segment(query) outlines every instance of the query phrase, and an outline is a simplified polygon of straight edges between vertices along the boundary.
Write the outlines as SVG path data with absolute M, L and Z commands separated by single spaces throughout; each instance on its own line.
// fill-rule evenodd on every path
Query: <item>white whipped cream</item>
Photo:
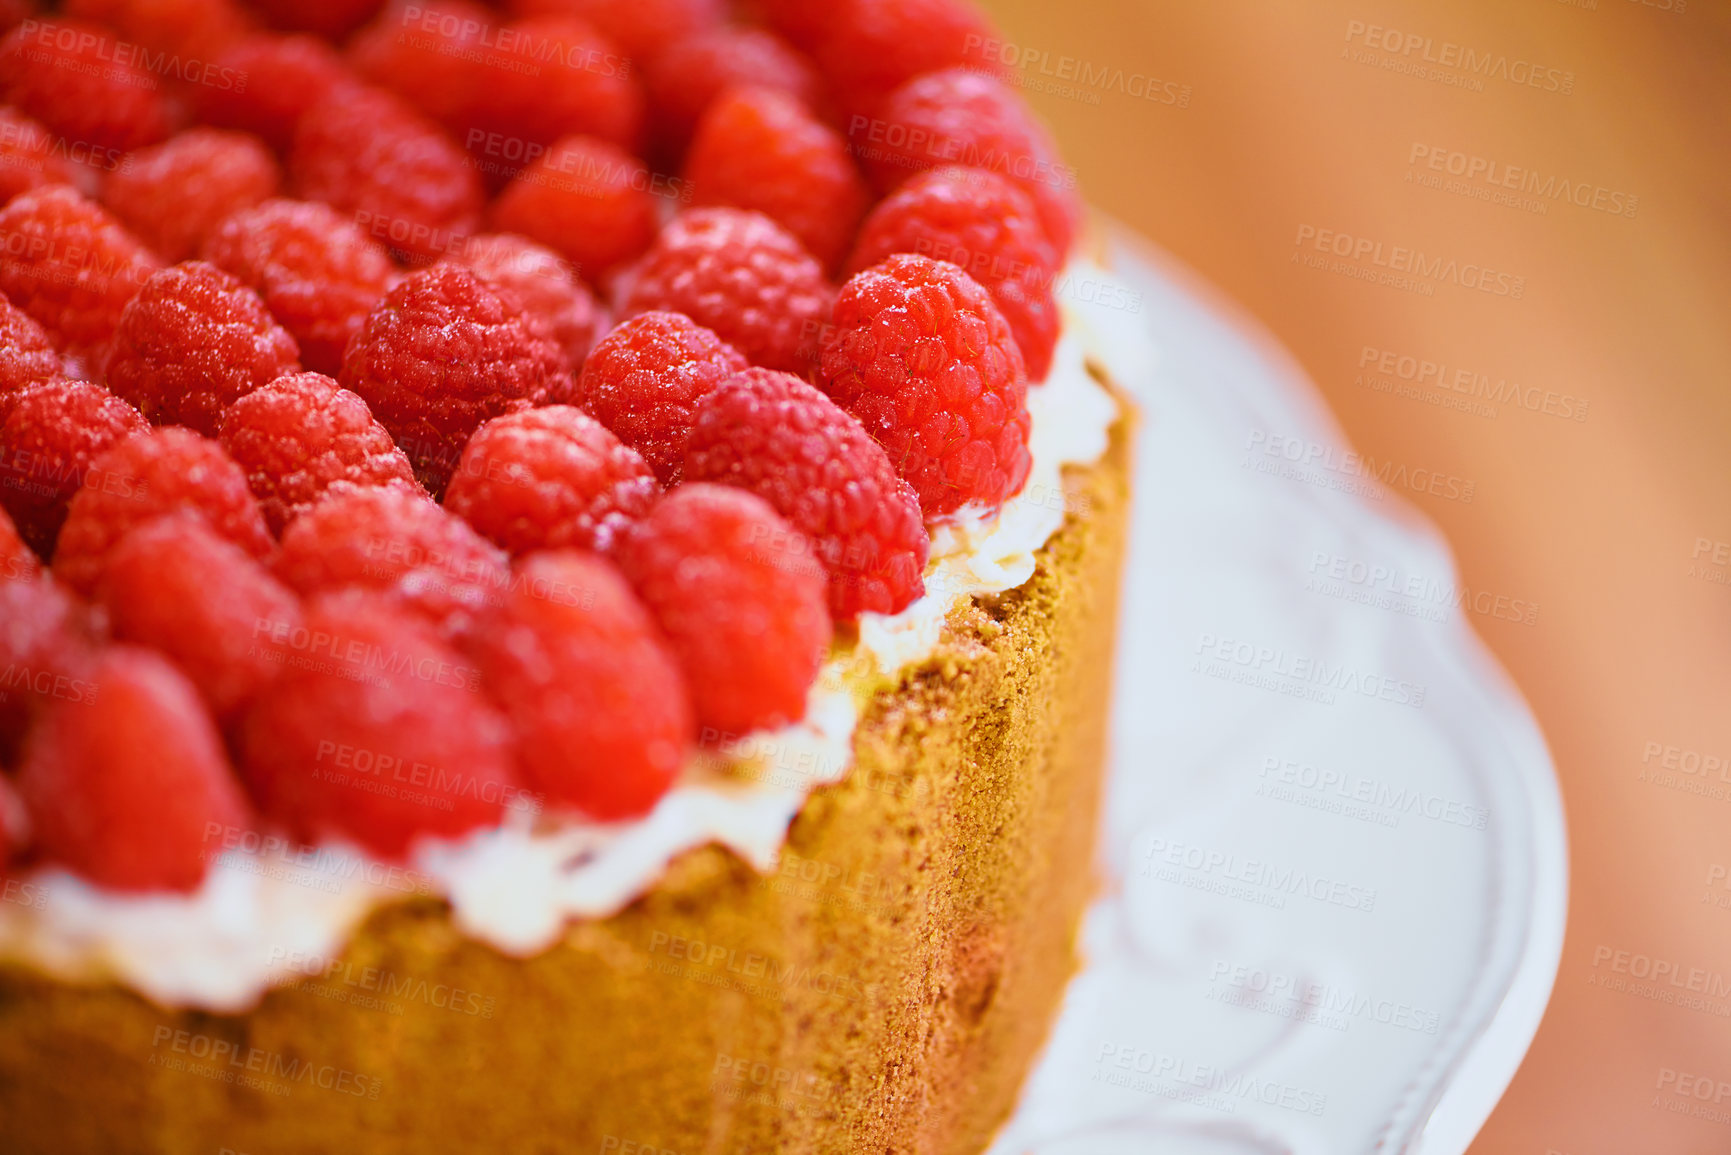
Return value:
M 873 689 L 934 654 L 950 609 L 961 599 L 1016 588 L 1035 572 L 1035 554 L 1061 526 L 1066 512 L 1061 469 L 1100 460 L 1118 405 L 1090 375 L 1080 320 L 1068 312 L 1047 382 L 1030 388 L 1032 471 L 1023 492 L 993 515 L 969 507 L 933 531 L 925 595 L 897 615 L 863 615 L 857 645 L 832 655 L 812 690 L 805 719 L 780 731 L 756 733 L 721 751 L 695 754 L 679 780 L 646 817 L 612 825 L 566 818 L 553 822 L 513 810 L 502 825 L 454 841 L 422 840 L 405 867 L 386 866 L 349 847 L 296 848 L 254 838 L 230 847 L 212 840 L 214 864 L 200 889 L 188 895 L 130 895 L 104 891 L 57 869 L 42 870 L 19 882 L 0 906 L 0 957 L 19 959 L 68 981 L 115 980 L 163 1004 L 232 1012 L 247 1009 L 271 986 L 321 974 L 373 908 L 422 892 L 445 897 L 462 932 L 518 957 L 551 947 L 572 919 L 607 917 L 653 886 L 673 858 L 711 842 L 726 846 L 762 872 L 772 870 L 788 829 L 812 788 L 841 780 L 852 768 L 852 740 L 859 713 Z

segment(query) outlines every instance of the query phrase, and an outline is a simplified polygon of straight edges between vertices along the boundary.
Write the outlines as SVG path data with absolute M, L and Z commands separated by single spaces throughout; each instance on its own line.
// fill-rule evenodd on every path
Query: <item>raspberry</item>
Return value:
M 1081 217 L 1081 206 L 1074 189 L 1074 170 L 1063 164 L 1048 132 L 1015 94 L 991 77 L 962 68 L 918 77 L 889 95 L 876 119 L 856 124 L 852 143 L 881 190 L 889 191 L 915 173 L 946 160 L 995 171 L 1021 185 L 1034 199 L 1043 226 L 1061 259 L 1068 253 Z
M 251 0 L 252 5 L 275 27 L 311 33 L 333 40 L 339 39 L 374 16 L 382 6 L 382 0 Z
M 649 62 L 660 49 L 676 38 L 719 24 L 723 16 L 724 0 L 512 0 L 510 7 L 520 16 L 555 15 L 574 16 L 593 25 L 626 54 L 638 62 Z
M 299 600 L 249 554 L 217 534 L 196 514 L 184 513 L 162 517 L 128 531 L 111 552 L 98 590 L 116 638 L 153 648 L 171 659 L 198 689 L 214 715 L 226 720 L 247 704 L 272 677 L 286 654 L 276 642 L 302 625 Z
M 754 7 L 762 20 L 793 44 L 806 51 L 810 51 L 819 44 L 830 26 L 839 16 L 840 5 L 815 4 L 808 0 L 755 0 Z
M 605 550 L 620 531 L 646 514 L 660 494 L 660 486 L 641 457 L 590 416 L 570 405 L 557 405 L 500 416 L 481 426 L 470 440 L 446 492 L 445 507 L 510 553 L 569 547 Z
M 484 75 L 473 57 L 488 50 L 495 15 L 488 8 L 463 0 L 440 0 L 436 3 L 407 2 L 395 2 L 352 38 L 347 48 L 348 61 L 359 75 L 400 95 L 408 103 L 452 130 L 460 129 L 481 103 Z
M 36 846 L 46 860 L 61 863 L 98 886 L 121 891 L 195 890 L 208 869 L 207 830 L 248 828 L 252 820 L 243 792 L 228 763 L 217 731 L 191 683 L 164 658 L 146 650 L 117 645 L 103 654 L 92 669 L 90 698 L 54 701 L 26 740 L 17 784 L 33 825 Z
M 645 458 L 663 484 L 672 485 L 679 481 L 686 438 L 698 401 L 724 379 L 747 366 L 746 358 L 708 329 L 677 313 L 651 312 L 637 316 L 617 327 L 597 344 L 578 379 L 574 401 Z
M 365 487 L 337 490 L 288 525 L 276 565 L 276 576 L 303 595 L 355 586 L 393 594 L 407 607 L 420 613 L 449 636 L 458 636 L 469 628 L 477 611 L 495 599 L 510 581 L 505 555 L 461 520 L 422 495 L 401 487 Z
M 104 347 L 113 334 L 125 306 L 160 263 L 103 209 L 68 186 L 48 186 L 22 193 L 0 210 L 0 249 L 7 257 L 0 261 L 0 291 L 42 325 L 59 348 L 93 367 L 101 366 Z
M 294 519 L 319 502 L 333 486 L 394 486 L 421 493 L 410 463 L 360 397 L 319 373 L 300 373 L 279 378 L 241 397 L 222 415 L 220 443 L 243 470 L 271 530 L 278 535 Z
M 655 239 L 658 215 L 647 169 L 637 159 L 604 140 L 573 135 L 559 141 L 511 182 L 492 205 L 490 220 L 494 230 L 522 234 L 560 253 L 591 281 L 597 281 L 619 265 L 640 255 Z
M 12 516 L 22 537 L 43 557 L 51 556 L 70 501 L 83 485 L 93 460 L 130 435 L 148 430 L 148 423 L 133 407 L 97 385 L 58 377 L 28 388 L 16 396 L 0 431 L 0 501 Z
M 107 362 L 106 381 L 116 394 L 135 405 L 154 424 L 182 424 L 207 435 L 215 435 L 224 409 L 241 396 L 285 374 L 298 371 L 297 347 L 292 337 L 276 323 L 256 294 L 234 276 L 204 261 L 191 261 L 157 272 L 126 307 Z
M 702 208 L 688 211 L 670 224 L 638 265 L 622 312 L 628 316 L 652 310 L 681 312 L 720 335 L 756 365 L 804 373 L 815 360 L 818 332 L 828 313 L 833 294 L 820 266 L 793 236 L 763 214 L 727 208 Z
M 772 88 L 733 88 L 716 99 L 704 113 L 686 159 L 685 173 L 695 204 L 722 204 L 762 212 L 798 238 L 828 269 L 836 266 L 847 252 L 869 197 L 843 138 L 812 116 L 796 98 Z
M 310 842 L 329 835 L 351 839 L 382 855 L 402 858 L 418 836 L 455 837 L 498 821 L 505 805 L 518 797 L 507 726 L 498 712 L 480 695 L 475 667 L 439 639 L 424 622 L 375 593 L 356 590 L 317 599 L 307 606 L 304 630 L 290 634 L 289 648 L 311 660 L 286 665 L 243 718 L 240 740 L 242 771 L 265 812 Z
M 987 63 L 982 47 L 999 38 L 986 16 L 968 0 L 839 0 L 814 51 L 820 67 L 848 111 L 871 114 L 891 91 L 915 77 L 945 69 L 964 66 L 979 68 Z
M 367 314 L 388 289 L 395 273 L 387 252 L 326 205 L 288 200 L 273 200 L 228 218 L 206 242 L 204 258 L 238 277 L 260 294 L 268 309 L 296 339 L 304 366 L 334 376 L 351 337 L 363 327 Z
M 4 297 L 0 297 L 0 404 L 8 407 L 0 410 L 0 422 L 9 411 L 9 398 L 29 386 L 59 376 L 62 371 L 60 359 L 43 329 L 26 313 L 12 306 Z
M 232 213 L 253 206 L 277 194 L 281 172 L 268 150 L 253 136 L 207 128 L 193 128 L 162 143 L 130 153 L 123 164 L 105 177 L 101 198 L 111 211 L 158 255 L 169 261 L 182 261 L 196 254 L 207 234 Z
M 485 199 L 479 180 L 466 155 L 442 130 L 392 94 L 380 89 L 346 88 L 310 108 L 299 121 L 289 167 L 300 196 L 330 204 L 407 259 L 430 258 L 453 250 L 477 225 Z
M 29 818 L 23 802 L 5 777 L 0 775 L 0 870 L 9 862 L 21 856 L 29 845 L 31 836 Z
M 33 581 L 41 575 L 41 565 L 37 556 L 23 540 L 10 516 L 0 506 L 0 582 Z
M 957 266 L 912 254 L 897 254 L 848 281 L 837 298 L 833 326 L 825 336 L 819 379 L 825 391 L 860 421 L 883 446 L 900 474 L 912 484 L 928 519 L 951 513 L 970 502 L 994 509 L 1021 489 L 1031 468 L 1026 369 L 1008 325 L 985 290 Z
M 283 36 L 259 34 L 236 41 L 216 57 L 212 64 L 217 76 L 245 76 L 248 82 L 239 91 L 208 85 L 199 86 L 194 94 L 200 119 L 212 125 L 251 132 L 266 140 L 279 154 L 289 151 L 299 121 L 306 111 L 337 88 L 359 82 L 330 45 L 307 35 Z
M 72 183 L 78 178 L 74 164 L 62 156 L 58 142 L 46 126 L 8 106 L 0 105 L 0 204 L 29 189 L 44 185 Z
M 177 55 L 199 62 L 207 62 L 245 31 L 247 22 L 240 9 L 230 0 L 67 0 L 62 11 L 68 16 L 112 29 L 122 41 L 150 50 L 149 60 L 157 54 Z M 170 64 L 169 75 L 182 76 L 195 85 L 202 72 Z
M 54 700 L 86 700 L 93 688 L 86 676 L 93 643 L 87 612 L 53 579 L 0 581 L 0 757 L 11 766 L 11 757 L 32 719 Z
M 646 73 L 657 137 L 666 150 L 676 155 L 685 149 L 706 107 L 727 88 L 736 85 L 751 85 L 781 90 L 814 109 L 821 97 L 822 85 L 812 62 L 774 34 L 760 29 L 728 27 L 700 31 L 670 44 L 655 57 Z
M 183 508 L 202 516 L 211 529 L 257 559 L 267 557 L 273 544 L 257 504 L 247 488 L 244 474 L 215 442 L 184 428 L 169 426 L 134 435 L 107 450 L 93 461 L 83 487 L 72 499 L 53 560 L 55 575 L 74 589 L 87 594 L 96 587 L 112 549 L 131 528 Z
M 725 381 L 700 402 L 685 450 L 684 475 L 687 481 L 715 481 L 743 488 L 764 499 L 808 541 L 810 551 L 829 571 L 829 603 L 833 618 L 847 621 L 862 612 L 897 613 L 922 594 L 929 539 L 913 489 L 897 477 L 889 459 L 860 423 L 818 390 L 788 374 L 753 368 Z
M 856 274 L 896 253 L 915 253 L 958 265 L 989 290 L 1015 336 L 1031 380 L 1043 380 L 1048 372 L 1060 322 L 1051 291 L 1059 265 L 1058 255 L 1047 238 L 1031 198 L 1013 183 L 986 170 L 951 167 L 929 171 L 912 179 L 876 207 L 863 225 L 847 267 Z
M 823 565 L 798 551 L 799 535 L 763 499 L 737 489 L 699 483 L 680 487 L 626 535 L 618 552 L 618 563 L 668 639 L 686 677 L 698 721 L 706 736 L 743 734 L 759 728 L 782 726 L 805 715 L 807 693 L 817 676 L 832 637 Z
M 441 494 L 471 433 L 486 420 L 523 406 L 563 400 L 571 387 L 562 352 L 524 313 L 517 303 L 465 268 L 440 264 L 407 276 L 374 310 L 348 350 L 340 376 L 341 384 L 361 396 L 407 454 L 430 493 Z
M 607 329 L 607 311 L 575 275 L 569 263 L 546 247 L 514 234 L 482 234 L 473 236 L 454 259 L 501 288 L 513 293 L 531 319 L 545 324 L 548 333 L 564 352 L 573 371 L 581 367 L 599 335 Z
M 118 163 L 121 153 L 164 139 L 171 129 L 170 115 L 157 78 L 135 64 L 139 54 L 117 40 L 106 28 L 84 22 L 27 20 L 0 40 L 0 99 L 44 123 L 57 134 L 92 150 L 92 163 Z
M 472 641 L 488 692 L 504 708 L 517 735 L 517 757 L 526 781 L 556 804 L 574 806 L 601 820 L 621 819 L 647 812 L 671 785 L 694 734 L 690 702 L 678 666 L 649 615 L 617 571 L 600 557 L 562 550 L 525 558 L 508 597 Z

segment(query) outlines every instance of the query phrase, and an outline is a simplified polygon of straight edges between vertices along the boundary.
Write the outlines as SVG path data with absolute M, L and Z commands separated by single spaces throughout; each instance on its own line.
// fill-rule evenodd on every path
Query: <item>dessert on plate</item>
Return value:
M 1057 291 L 1086 261 L 1082 204 L 1048 134 L 977 50 L 991 30 L 967 0 L 439 2 L 71 0 L 52 15 L 13 13 L 0 48 L 0 1090 L 8 1152 L 979 1151 L 1007 1114 L 1073 968 L 1075 925 L 1088 895 L 1128 489 L 1130 414 Z

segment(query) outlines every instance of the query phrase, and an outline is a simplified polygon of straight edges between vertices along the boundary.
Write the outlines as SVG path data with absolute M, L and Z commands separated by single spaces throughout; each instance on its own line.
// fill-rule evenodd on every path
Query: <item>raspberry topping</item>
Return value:
M 278 321 L 295 337 L 305 366 L 328 375 L 337 373 L 350 338 L 360 330 L 369 311 L 391 285 L 394 271 L 387 252 L 327 205 L 289 200 L 273 200 L 228 218 L 206 242 L 204 257 L 252 286 Z
M 762 29 L 729 27 L 703 30 L 671 43 L 652 60 L 647 77 L 657 138 L 670 154 L 682 153 L 706 108 L 723 90 L 736 85 L 751 85 L 781 90 L 814 109 L 821 98 L 822 84 L 812 63 L 778 36 Z
M 273 533 L 280 534 L 288 523 L 324 498 L 333 486 L 397 486 L 420 494 L 410 462 L 371 413 L 363 399 L 320 373 L 302 373 L 281 377 L 241 397 L 228 408 L 221 420 L 220 441 L 232 458 L 240 465 Z
M 720 23 L 723 15 L 723 0 L 512 0 L 510 8 L 520 15 L 540 15 L 557 14 L 577 17 L 593 25 L 630 57 L 639 62 L 650 61 L 662 47 L 674 39 Z
M 1030 470 L 1027 380 L 1021 356 L 1008 325 L 985 290 L 957 266 L 912 254 L 898 254 L 848 281 L 837 298 L 833 326 L 825 337 L 819 380 L 826 392 L 859 420 L 883 446 L 900 474 L 913 485 L 927 518 L 943 516 L 970 502 L 994 509 L 1020 490 Z
M 251 4 L 275 27 L 313 33 L 332 39 L 339 39 L 368 20 L 380 9 L 382 0 L 251 0 Z
M 85 701 L 94 690 L 87 677 L 92 644 L 86 611 L 57 583 L 49 579 L 32 580 L 23 577 L 0 582 L 0 759 L 11 765 L 11 757 L 31 720 L 45 707 L 56 700 Z
M 196 127 L 153 146 L 130 153 L 122 165 L 106 177 L 101 198 L 111 211 L 159 256 L 168 261 L 182 261 L 196 254 L 206 236 L 231 213 L 259 204 L 277 193 L 281 175 L 275 159 L 258 139 L 246 134 Z
M 561 139 L 512 181 L 492 205 L 490 222 L 496 230 L 524 235 L 558 252 L 573 263 L 577 271 L 593 281 L 645 251 L 656 236 L 657 210 L 649 175 L 642 162 L 608 142 L 590 137 L 574 136 Z
M 987 170 L 949 167 L 929 171 L 912 179 L 878 205 L 864 223 L 847 266 L 850 273 L 858 273 L 897 253 L 914 253 L 958 265 L 989 290 L 1015 336 L 1031 380 L 1043 380 L 1048 373 L 1060 323 L 1052 290 L 1059 264 L 1057 253 L 1047 238 L 1031 197 L 1009 181 Z
M 284 533 L 275 574 L 289 586 L 304 595 L 356 586 L 393 594 L 408 608 L 420 613 L 448 636 L 458 636 L 470 627 L 477 611 L 496 599 L 510 581 L 505 555 L 461 520 L 424 496 L 403 487 L 366 487 L 336 491 L 289 524 Z
M 19 856 L 28 848 L 31 836 L 29 819 L 25 806 L 8 779 L 0 775 L 0 868 Z
M 10 516 L 0 506 L 0 582 L 33 581 L 41 575 L 41 564 L 37 556 L 23 540 Z
M 101 365 L 104 347 L 113 334 L 126 303 L 159 266 L 159 262 L 103 208 L 68 186 L 47 186 L 20 194 L 0 211 L 0 291 L 42 325 L 59 348 L 80 359 L 92 370 Z
M 0 433 L 0 502 L 14 518 L 18 532 L 44 558 L 52 553 L 70 502 L 85 482 L 87 470 L 98 456 L 125 438 L 148 428 L 146 420 L 131 406 L 100 386 L 59 377 L 25 389 L 13 399 Z
M 434 494 L 441 494 L 469 437 L 484 421 L 519 407 L 563 399 L 571 384 L 563 353 L 524 313 L 516 301 L 466 269 L 444 263 L 409 275 L 375 308 L 347 352 L 339 380 L 362 397 L 408 455 L 424 485 Z
M 849 111 L 870 114 L 892 90 L 917 76 L 963 65 L 978 68 L 986 63 L 982 46 L 998 39 L 985 15 L 968 0 L 838 0 L 814 51 L 820 67 Z
M 675 660 L 648 613 L 616 570 L 600 557 L 569 551 L 534 554 L 523 561 L 507 598 L 472 641 L 488 692 L 505 710 L 517 734 L 517 755 L 525 780 L 555 804 L 574 807 L 606 821 L 646 813 L 669 787 L 695 734 L 688 693 Z
M 0 105 L 0 204 L 25 191 L 42 185 L 71 183 L 77 179 L 73 163 L 62 156 L 54 136 L 47 127 L 9 106 Z
M 514 294 L 530 318 L 545 325 L 548 333 L 563 351 L 573 371 L 581 367 L 595 341 L 607 327 L 606 310 L 575 275 L 571 265 L 553 251 L 526 238 L 511 234 L 484 234 L 472 236 L 455 259 L 495 285 Z
M 44 330 L 26 313 L 14 307 L 4 297 L 0 297 L 0 421 L 9 410 L 9 397 L 30 386 L 60 375 L 62 370 L 61 362 Z
M 170 131 L 170 116 L 157 78 L 137 65 L 139 54 L 101 27 L 82 21 L 26 20 L 0 40 L 0 98 L 50 127 L 56 134 L 94 150 L 92 161 L 98 165 L 119 163 L 121 153 L 164 139 Z
M 668 639 L 690 686 L 697 718 L 706 738 L 743 734 L 761 727 L 779 727 L 804 716 L 807 692 L 817 676 L 832 637 L 824 567 L 801 548 L 804 541 L 765 500 L 738 489 L 696 482 L 673 491 L 647 518 L 627 533 L 618 552 L 618 563 Z
M 856 120 L 851 142 L 881 190 L 888 191 L 916 173 L 943 163 L 985 168 L 1015 181 L 1033 197 L 1046 233 L 1061 258 L 1068 253 L 1082 215 L 1073 169 L 1062 163 L 1050 135 L 1018 97 L 994 78 L 963 68 L 916 77 L 890 95 L 876 118 Z
M 196 890 L 207 870 L 207 830 L 249 827 L 250 810 L 225 756 L 219 734 L 189 680 L 162 657 L 146 650 L 117 645 L 104 653 L 93 666 L 89 696 L 55 700 L 27 736 L 17 783 L 30 815 L 36 847 L 47 860 L 63 864 L 98 885 L 122 891 Z
M 438 0 L 437 4 L 397 0 L 348 42 L 348 60 L 359 75 L 394 92 L 451 131 L 461 131 L 480 103 L 483 75 L 474 58 L 488 49 L 483 39 L 489 39 L 495 16 L 487 7 L 462 0 Z
M 293 657 L 247 713 L 241 726 L 241 769 L 265 812 L 311 843 L 327 835 L 355 840 L 379 854 L 401 858 L 418 836 L 454 837 L 498 821 L 505 805 L 520 802 L 504 718 L 480 695 L 474 665 L 439 639 L 422 620 L 375 593 L 352 589 L 308 604 L 304 629 L 286 631 L 282 642 Z
M 212 529 L 256 559 L 268 556 L 273 544 L 255 499 L 247 489 L 244 474 L 217 443 L 182 427 L 168 426 L 135 435 L 113 446 L 93 461 L 84 484 L 71 501 L 53 560 L 54 574 L 77 591 L 88 593 L 97 586 L 111 550 L 131 528 L 183 508 L 202 516 Z
M 243 32 L 246 22 L 233 0 L 67 0 L 62 9 L 66 15 L 111 28 L 121 40 L 150 50 L 154 54 L 180 55 L 198 62 L 208 61 Z M 181 67 L 177 64 L 158 65 L 170 78 L 194 84 L 201 83 L 202 66 Z M 220 77 L 208 77 L 208 84 L 221 84 Z M 158 59 L 147 54 L 142 60 Z
M 672 485 L 680 479 L 685 443 L 698 401 L 723 380 L 747 366 L 746 358 L 714 333 L 679 313 L 651 312 L 634 317 L 617 327 L 597 344 L 578 379 L 574 400 L 646 460 L 663 484 Z
M 478 223 L 484 199 L 478 175 L 461 149 L 437 126 L 391 93 L 375 89 L 345 88 L 309 109 L 300 120 L 290 160 L 291 174 L 300 196 L 327 203 L 349 216 L 371 236 L 409 259 L 435 257 L 455 250 Z
M 685 174 L 697 205 L 720 204 L 762 212 L 797 237 L 826 267 L 834 268 L 845 254 L 867 204 L 867 192 L 842 137 L 814 117 L 797 98 L 773 88 L 734 88 L 718 97 L 702 116 L 686 160 Z
M 302 624 L 299 600 L 250 555 L 216 533 L 197 514 L 183 513 L 161 517 L 128 531 L 110 553 L 99 587 L 99 600 L 107 610 L 115 637 L 153 648 L 171 659 L 197 688 L 215 716 L 228 719 L 248 703 L 274 675 L 285 654 L 275 642 Z
M 660 486 L 642 458 L 592 417 L 572 406 L 557 405 L 500 416 L 481 426 L 470 440 L 446 492 L 445 507 L 512 554 L 563 547 L 606 549 L 620 531 L 645 515 L 660 495 Z
M 753 368 L 730 377 L 701 401 L 686 447 L 684 474 L 687 481 L 714 481 L 743 488 L 763 498 L 807 540 L 809 550 L 829 571 L 829 605 L 836 620 L 852 619 L 861 612 L 896 613 L 924 592 L 923 573 L 930 543 L 913 489 L 898 478 L 882 447 L 852 417 L 821 392 L 788 374 Z
M 201 119 L 213 125 L 257 134 L 281 154 L 290 149 L 301 115 L 340 86 L 358 82 L 331 45 L 308 35 L 280 36 L 261 34 L 244 38 L 227 47 L 213 62 L 218 75 L 246 76 L 248 82 L 239 90 L 200 85 L 195 94 Z
M 182 424 L 207 435 L 215 435 L 224 408 L 246 393 L 299 367 L 295 341 L 271 316 L 257 295 L 237 278 L 206 262 L 192 261 L 165 269 L 153 276 L 123 312 L 107 363 L 106 379 L 112 392 L 135 405 L 154 424 Z
M 761 213 L 725 208 L 702 208 L 688 211 L 666 227 L 633 273 L 634 278 L 622 311 L 627 316 L 653 310 L 684 313 L 731 343 L 755 365 L 803 373 L 815 362 L 818 333 L 828 314 L 833 293 L 819 264 L 792 235 Z

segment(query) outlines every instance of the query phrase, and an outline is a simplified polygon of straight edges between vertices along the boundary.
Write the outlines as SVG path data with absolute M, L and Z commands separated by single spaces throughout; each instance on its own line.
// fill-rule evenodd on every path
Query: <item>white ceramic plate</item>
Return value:
M 1060 300 L 1097 337 L 1114 372 L 1143 408 L 1134 528 L 1120 643 L 1115 738 L 1099 854 L 1106 887 L 1083 922 L 1084 967 L 994 1154 L 1462 1152 L 1509 1082 L 1536 1029 L 1557 970 L 1566 909 L 1567 852 L 1560 800 L 1547 748 L 1520 696 L 1473 631 L 1447 544 L 1401 495 L 1419 488 L 1466 500 L 1457 483 L 1350 456 L 1316 388 L 1263 333 L 1198 291 L 1171 262 L 1121 237 L 1111 253 L 1116 284 L 1060 283 Z M 1481 612 L 1525 614 L 1526 610 L 1466 592 Z

